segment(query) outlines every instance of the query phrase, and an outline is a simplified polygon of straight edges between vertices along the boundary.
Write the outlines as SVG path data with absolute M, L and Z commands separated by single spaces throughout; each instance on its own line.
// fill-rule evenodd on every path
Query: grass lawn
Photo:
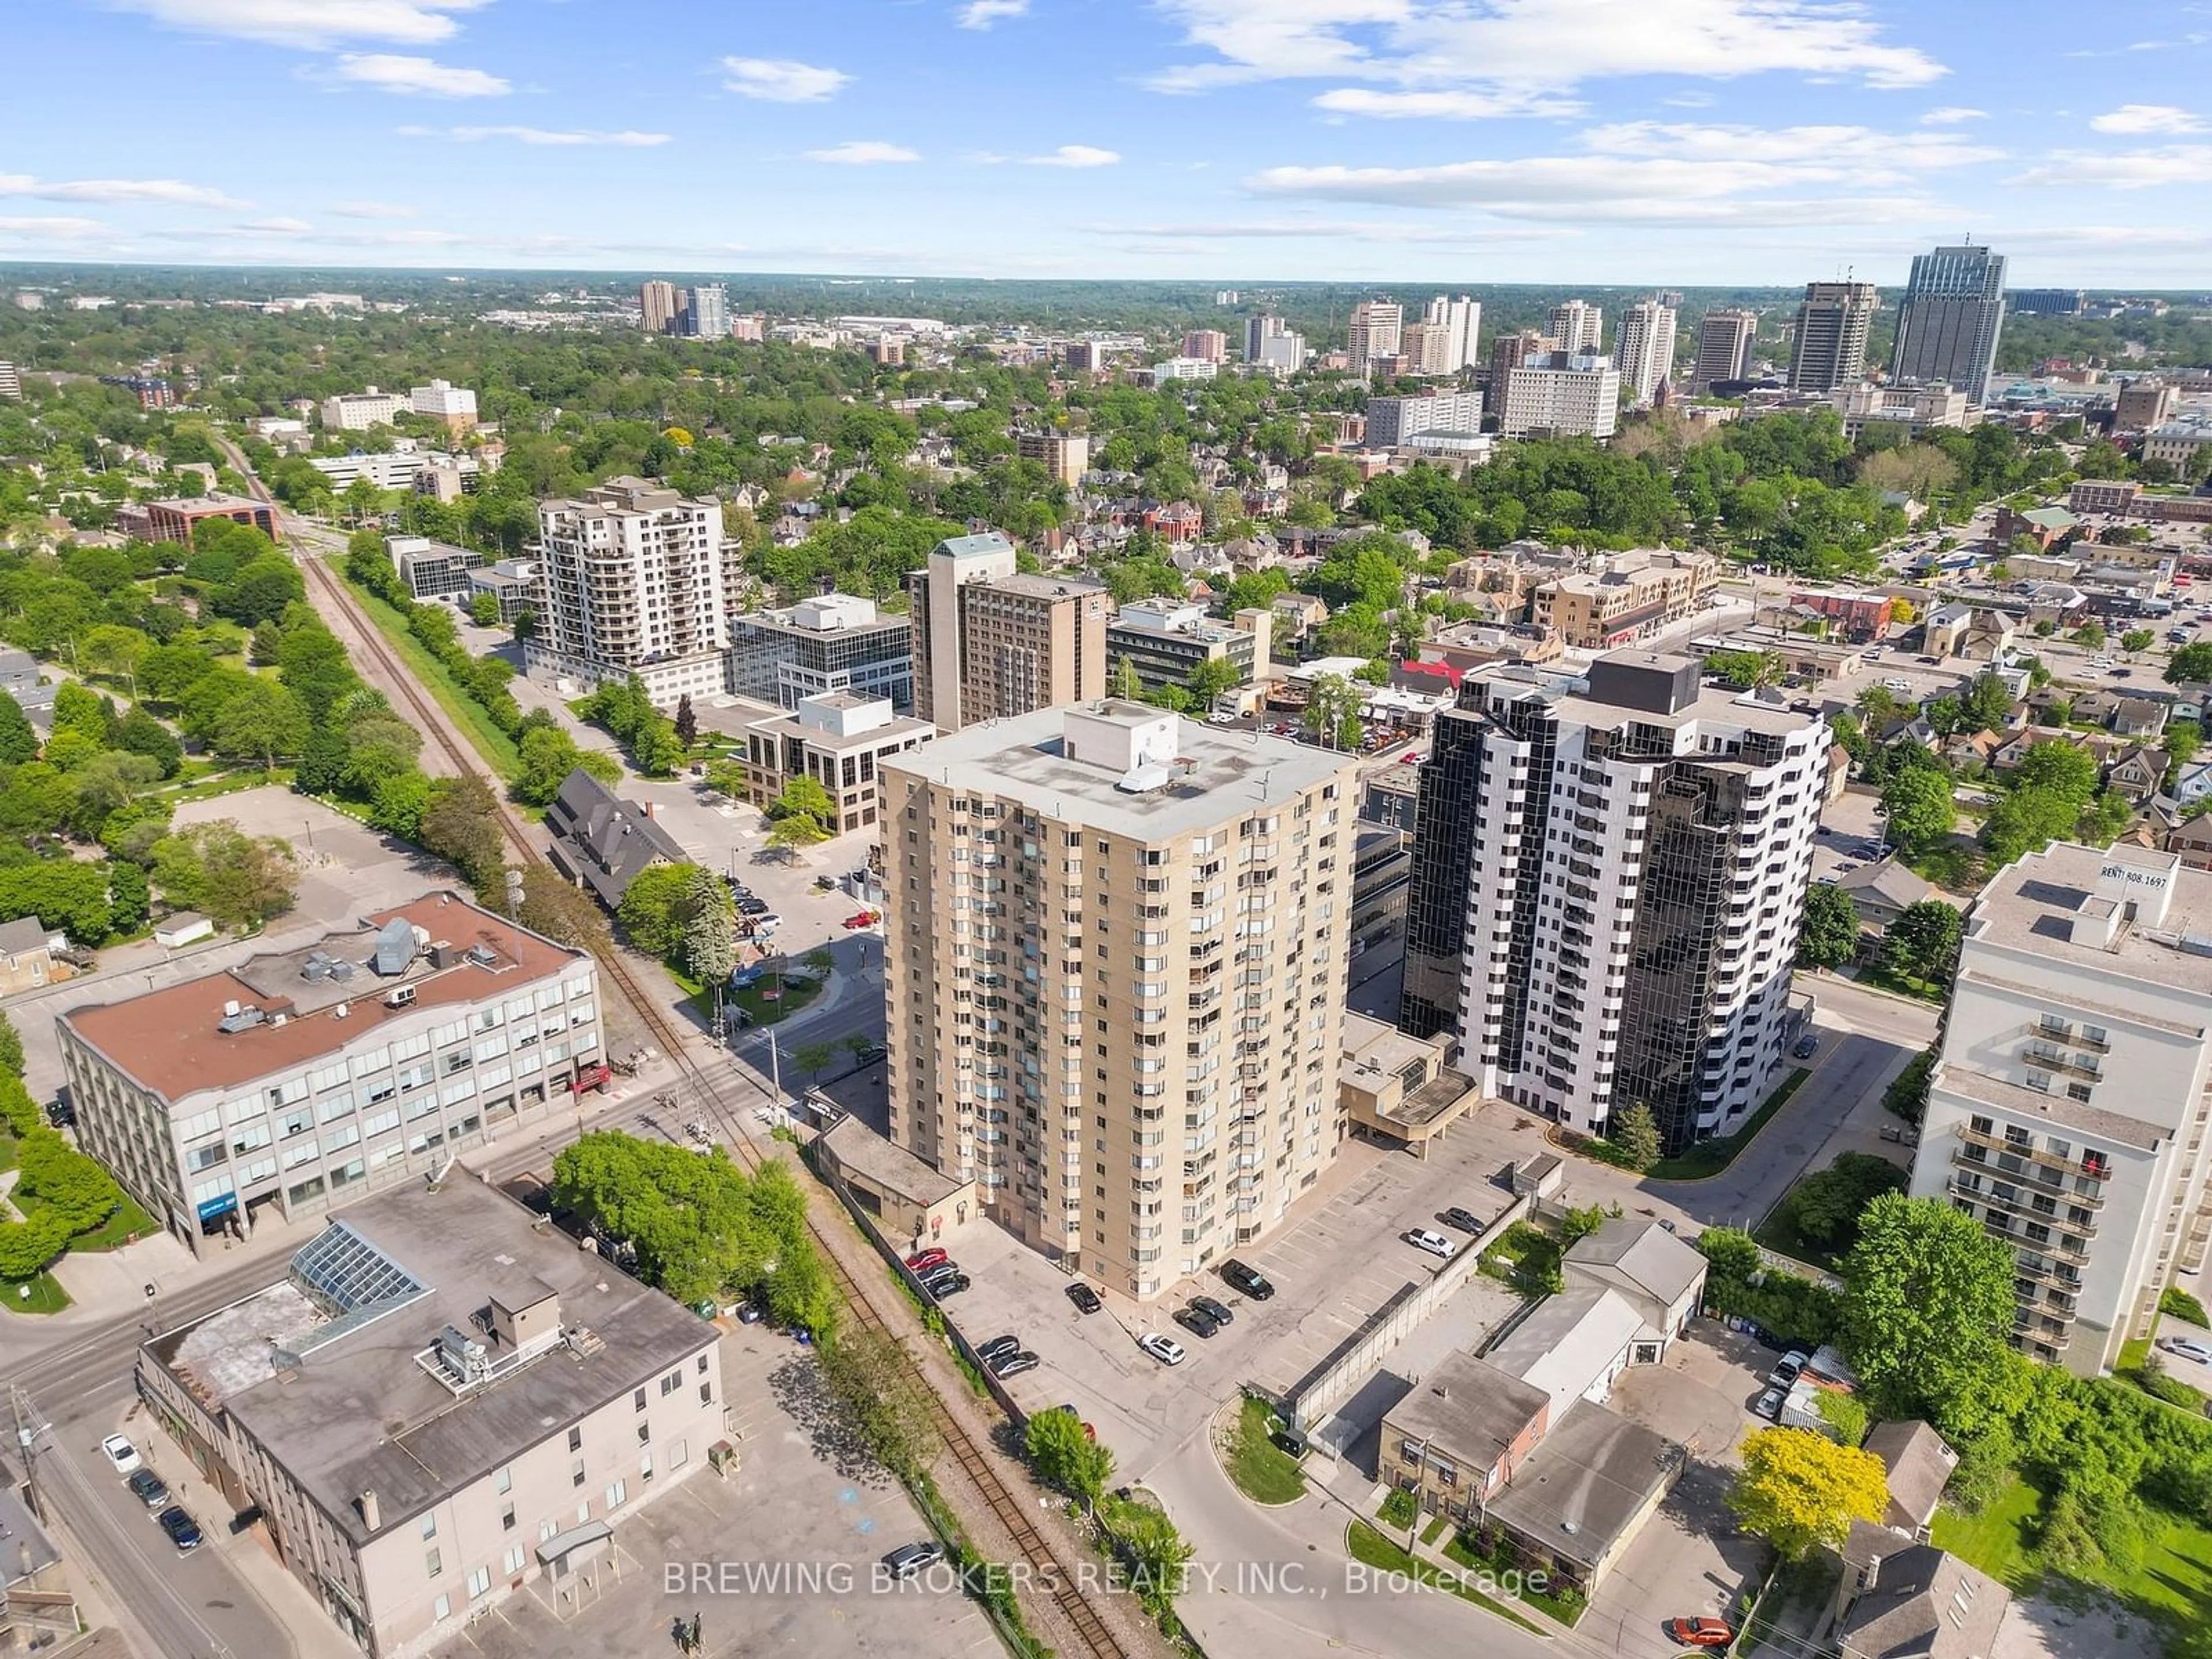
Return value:
M 68 1249 L 73 1252 L 102 1252 L 119 1248 L 134 1239 L 144 1239 L 160 1230 L 156 1223 L 126 1194 L 116 1212 L 101 1226 L 70 1240 Z
M 410 634 L 399 613 L 377 596 L 348 582 L 348 589 L 383 635 L 406 666 L 451 718 L 459 723 L 486 763 L 501 778 L 512 779 L 519 769 L 519 754 L 514 742 L 493 722 L 484 708 L 455 685 L 443 665 Z M 331 558 L 343 582 L 343 556 Z
M 1658 1181 L 1692 1181 L 1710 1178 L 1724 1171 L 1811 1075 L 1808 1067 L 1795 1069 L 1776 1089 L 1742 1128 L 1729 1137 L 1700 1143 L 1676 1157 L 1662 1158 L 1648 1172 L 1649 1178 Z
M 1796 1224 L 1785 1195 L 1754 1231 L 1753 1236 L 1759 1243 L 1789 1258 L 1833 1271 L 1838 1259 L 1828 1250 L 1803 1238 Z
M 1551 1289 L 1559 1274 L 1563 1248 L 1558 1237 L 1526 1221 L 1516 1221 L 1484 1251 L 1479 1266 L 1485 1271 L 1503 1279 L 1528 1294 L 1539 1295 Z
M 1571 1587 L 1565 1595 L 1555 1596 L 1524 1585 L 1514 1598 L 1570 1627 L 1577 1624 L 1587 1607 L 1587 1597 Z M 1443 1548 L 1446 1557 L 1471 1573 L 1489 1573 L 1503 1590 L 1505 1583 L 1504 1575 L 1508 1572 L 1526 1573 L 1510 1559 L 1486 1559 L 1468 1547 L 1462 1537 L 1456 1536 Z
M 790 1018 L 817 999 L 827 988 L 827 980 L 803 976 L 784 976 L 779 988 L 773 974 L 736 993 L 724 992 L 723 1006 L 741 1008 L 751 1016 L 753 1028 L 774 1025 Z M 673 963 L 666 965 L 668 973 L 686 993 L 689 1004 L 697 1013 L 702 1022 L 711 1028 L 715 1003 L 711 989 Z M 780 989 L 780 994 L 771 1000 L 767 994 Z
M 41 1273 L 29 1280 L 19 1281 L 0 1279 L 0 1304 L 13 1312 L 44 1315 L 59 1312 L 70 1305 L 70 1298 L 50 1273 Z M 27 1288 L 30 1293 L 27 1297 L 22 1293 Z
M 1420 1534 L 1421 1541 L 1425 1546 L 1434 1546 L 1439 1537 L 1443 1534 L 1449 1523 L 1446 1516 L 1439 1516 L 1434 1517 Z
M 2129 1571 L 2106 1568 L 2103 1577 L 2076 1582 L 2108 1591 L 2147 1615 L 2170 1620 L 2181 1628 L 2200 1630 L 2212 1624 L 2212 1530 L 2158 1507 L 2147 1507 L 2150 1525 L 2141 1566 Z M 1934 1540 L 2017 1591 L 2033 1589 L 2043 1572 L 2029 1540 L 2040 1510 L 2041 1495 L 2024 1482 L 2016 1481 L 1979 1516 L 1964 1516 L 1940 1510 L 1934 1527 Z
M 1869 963 L 1856 969 L 1854 978 L 1862 984 L 1885 990 L 1917 1000 L 1940 1006 L 1947 1000 L 1942 986 L 1903 975 L 1877 963 Z
M 1272 1409 L 1262 1401 L 1247 1396 L 1243 1401 L 1226 1463 L 1227 1471 L 1238 1490 L 1256 1504 L 1281 1504 L 1295 1501 L 1304 1494 L 1305 1481 L 1298 1462 L 1273 1443 L 1268 1437 L 1275 1420 Z
M 1370 1567 L 1404 1576 L 1416 1583 L 1445 1589 L 1523 1628 L 1542 1634 L 1541 1628 L 1502 1602 L 1481 1592 L 1455 1572 L 1449 1572 L 1417 1559 L 1365 1522 L 1354 1519 L 1347 1528 L 1346 1548 L 1353 1559 Z

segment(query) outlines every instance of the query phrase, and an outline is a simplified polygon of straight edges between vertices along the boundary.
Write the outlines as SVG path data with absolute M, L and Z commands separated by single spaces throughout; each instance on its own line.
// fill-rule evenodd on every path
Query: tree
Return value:
M 2076 644 L 2087 650 L 2100 650 L 2106 645 L 2107 636 L 2106 631 L 2101 623 L 2094 621 L 2084 623 L 2075 630 L 2069 637 Z
M 224 700 L 216 722 L 213 746 L 217 753 L 228 757 L 263 759 L 265 769 L 273 770 L 277 756 L 296 757 L 308 738 L 308 720 L 298 700 L 286 687 L 258 678 Z
M 1854 1520 L 1877 1523 L 1887 1507 L 1887 1470 L 1879 1456 L 1857 1448 L 1837 1444 L 1825 1435 L 1808 1429 L 1775 1426 L 1753 1434 L 1742 1446 L 1742 1465 L 1729 1496 L 1729 1504 L 1747 1531 L 1766 1538 L 1786 1559 L 1802 1560 L 1816 1547 L 1840 1548 Z
M 1656 1117 L 1647 1103 L 1638 1100 L 1624 1109 L 1612 1125 L 1610 1139 L 1628 1167 L 1638 1173 L 1648 1172 L 1658 1164 L 1662 1154 L 1662 1143 Z
M 339 702 L 361 687 L 361 680 L 354 669 L 346 647 L 319 621 L 302 623 L 288 629 L 277 652 L 278 679 L 295 696 L 313 721 L 326 721 Z
M 289 844 L 278 839 L 249 837 L 230 819 L 196 825 L 162 839 L 152 848 L 152 878 L 173 907 L 199 909 L 226 927 L 256 926 L 289 910 L 296 900 L 295 862 Z
M 1883 941 L 1883 963 L 1891 972 L 1940 989 L 1948 986 L 1956 969 L 1963 925 L 1959 909 L 1942 899 L 1921 900 L 1905 908 L 1889 927 Z
M 10 1018 L 3 1012 L 0 1012 L 0 1077 L 21 1078 L 25 1066 L 25 1055 L 21 1037 Z
M 671 720 L 657 715 L 639 728 L 631 743 L 632 757 L 640 773 L 648 776 L 666 776 L 672 774 L 684 759 L 684 749 Z
M 1705 672 L 1722 677 L 1733 689 L 1748 690 L 1780 682 L 1786 672 L 1786 664 L 1780 653 L 1770 651 L 1717 651 L 1705 659 Z
M 773 826 L 770 842 L 781 846 L 811 846 L 836 833 L 839 821 L 836 803 L 825 786 L 813 777 L 802 774 L 789 778 L 766 811 Z M 783 840 L 776 841 L 776 832 L 788 829 L 790 833 Z
M 468 615 L 476 625 L 485 628 L 496 628 L 501 620 L 498 596 L 488 590 L 473 593 L 468 603 Z
M 1963 728 L 1970 732 L 2001 730 L 2009 716 L 2014 700 L 2004 682 L 1994 674 L 1984 674 L 1977 678 L 1967 690 L 1962 704 Z
M 1955 822 L 1956 811 L 1949 775 L 1927 766 L 1911 766 L 1893 775 L 1884 787 L 1882 796 L 1889 836 L 1901 847 L 1912 851 L 1930 848 L 1949 837 Z
M 1303 717 L 1305 728 L 1319 742 L 1340 750 L 1357 750 L 1364 734 L 1358 716 L 1363 702 L 1358 689 L 1343 675 L 1323 673 L 1313 678 Z
M 1115 1461 L 1109 1449 L 1090 1437 L 1077 1413 L 1060 1407 L 1033 1413 L 1029 1419 L 1025 1437 L 1027 1454 L 1039 1480 L 1089 1507 L 1095 1507 L 1111 1478 Z
M 680 696 L 672 722 L 672 728 L 678 741 L 688 753 L 696 742 L 698 730 L 696 716 L 689 694 Z
M 41 745 L 39 735 L 15 696 L 0 697 L 0 765 L 15 766 L 35 759 Z
M 1995 1413 L 2015 1309 L 2014 1253 L 2009 1244 L 1988 1234 L 1978 1220 L 1940 1199 L 1910 1199 L 1893 1194 L 1876 1197 L 1861 1214 L 1859 1239 L 1843 1264 L 1844 1329 L 1850 1354 L 1884 1418 L 1924 1417 L 1948 1437 L 1972 1437 Z
M 1133 701 L 1141 697 L 1143 688 L 1142 682 L 1133 662 L 1126 655 L 1109 672 L 1109 694 L 1125 700 Z
M 2212 641 L 2199 641 L 2181 646 L 2170 655 L 2163 677 L 2168 683 L 2176 684 L 2212 681 Z
M 180 742 L 161 722 L 141 708 L 134 707 L 123 715 L 118 725 L 115 738 L 118 748 L 155 760 L 161 777 L 173 777 L 181 767 L 183 752 Z
M 1840 968 L 1855 959 L 1859 944 L 1861 921 L 1855 903 L 1845 890 L 1830 883 L 1823 882 L 1813 885 L 1808 890 L 1801 926 L 1797 960 L 1803 965 L 1816 969 Z
M 87 737 L 96 749 L 106 745 L 111 738 L 114 717 L 111 708 L 100 696 L 82 684 L 67 681 L 57 689 L 52 707 L 52 728 L 55 735 L 72 732 Z
M 516 915 L 522 926 L 557 943 L 600 954 L 611 948 L 605 916 L 588 893 L 566 881 L 547 866 L 534 863 L 523 867 L 522 898 Z M 504 902 L 503 883 L 501 894 L 483 893 L 483 896 L 495 907 Z
M 483 777 L 471 772 L 459 777 L 432 781 L 421 815 L 420 840 L 425 848 L 455 866 L 473 886 L 485 889 L 503 878 L 506 844 L 499 824 L 497 801 Z
M 1194 706 L 1210 708 L 1220 696 L 1234 689 L 1240 682 L 1239 672 L 1227 659 L 1210 658 L 1194 666 L 1185 683 Z
M 728 884 L 714 872 L 695 866 L 681 903 L 684 961 L 693 977 L 708 985 L 723 983 L 735 968 L 738 956 L 734 899 Z
M 530 805 L 542 806 L 551 803 L 566 781 L 581 762 L 581 753 L 572 736 L 557 726 L 540 726 L 524 734 L 519 747 L 519 767 L 511 789 L 516 799 Z
M 819 1073 L 835 1061 L 837 1049 L 833 1042 L 817 1041 L 797 1046 L 790 1051 L 793 1062 L 807 1073 L 810 1085 L 816 1080 Z
M 710 791 L 733 800 L 741 799 L 746 794 L 749 786 L 748 774 L 743 763 L 732 759 L 708 762 L 703 776 L 704 786 Z
M 665 959 L 673 957 L 682 943 L 685 906 L 696 874 L 713 875 L 695 863 L 665 863 L 649 866 L 632 878 L 615 913 L 634 946 L 649 956 Z
M 2156 637 L 2154 631 L 2148 628 L 2137 628 L 2127 630 L 2122 634 L 2119 641 L 2121 649 L 2131 660 L 2153 646 Z
M 879 1331 L 854 1328 L 842 1331 L 820 1350 L 818 1362 L 823 1381 L 843 1408 L 845 1418 L 864 1445 L 882 1466 L 903 1477 L 921 1472 L 934 1460 L 940 1446 L 938 1402 L 893 1338 Z
M 1803 1177 L 1784 1200 L 1800 1237 L 1832 1252 L 1847 1249 L 1856 1239 L 1858 1218 L 1875 1196 L 1905 1190 L 1908 1178 L 1905 1171 L 1886 1159 L 1867 1153 L 1846 1152 L 1838 1154 L 1828 1168 Z

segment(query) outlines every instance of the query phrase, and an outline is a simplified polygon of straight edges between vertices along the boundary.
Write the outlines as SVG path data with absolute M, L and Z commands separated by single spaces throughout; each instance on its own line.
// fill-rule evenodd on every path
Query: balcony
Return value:
M 2021 1058 L 2027 1063 L 2044 1069 L 2069 1073 L 2092 1079 L 2102 1079 L 2101 1066 L 2092 1058 L 2051 1047 L 2041 1037 L 2031 1036 L 2021 1051 Z
M 2035 1146 L 2010 1139 L 2000 1133 L 1974 1129 L 1971 1121 L 1962 1121 L 1954 1131 L 1963 1142 L 2008 1154 L 2030 1164 L 2098 1180 L 2106 1178 L 2110 1166 L 2095 1155 L 2086 1155 L 2080 1161 L 2058 1156 Z
M 2093 1224 L 2072 1222 L 2057 1212 L 2034 1209 L 2030 1194 L 2046 1197 L 2063 1195 L 2032 1188 L 2017 1193 L 2008 1200 L 1986 1187 L 1972 1188 L 1964 1181 L 1954 1177 L 1947 1188 L 1951 1196 L 2002 1209 L 2036 1224 L 2054 1227 L 2063 1227 L 2069 1231 L 2094 1239 L 2097 1231 Z M 2019 1243 L 2014 1234 L 2005 1235 Z

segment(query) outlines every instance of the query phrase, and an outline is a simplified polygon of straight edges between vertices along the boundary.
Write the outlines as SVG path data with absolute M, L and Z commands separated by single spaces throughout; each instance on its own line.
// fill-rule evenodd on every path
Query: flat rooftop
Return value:
M 1163 841 L 1212 828 L 1227 819 L 1285 803 L 1298 792 L 1333 780 L 1344 781 L 1348 807 L 1361 757 L 1333 752 L 1253 732 L 1235 732 L 1186 719 L 1181 722 L 1178 759 L 1188 767 L 1164 787 L 1142 793 L 1124 792 L 1119 771 L 1066 758 L 1062 750 L 1066 706 L 973 726 L 881 763 L 880 770 L 1018 802 L 1042 816 L 1143 840 Z
M 371 913 L 356 929 L 330 935 L 314 946 L 254 957 L 239 967 L 117 1002 L 78 1007 L 59 1018 L 135 1082 L 171 1102 L 203 1091 L 228 1089 L 298 1066 L 362 1037 L 382 1023 L 428 1008 L 471 1004 L 556 975 L 586 957 L 523 929 L 453 894 L 433 892 L 396 909 Z M 398 918 L 410 922 L 427 945 L 447 945 L 450 965 L 441 967 L 419 950 L 402 973 L 380 976 L 372 969 L 379 929 Z M 246 1029 L 220 1031 L 230 1005 L 262 1010 L 264 1018 Z M 382 998 L 402 984 L 413 988 L 413 1001 L 403 1009 L 387 1007 Z M 313 979 L 304 977 L 309 957 L 346 964 Z
M 252 1297 L 146 1345 L 140 1363 L 159 1364 L 228 1415 L 241 1437 L 259 1443 L 358 1545 L 372 1536 L 355 1503 L 363 1491 L 376 1492 L 386 1531 L 715 1342 L 715 1328 L 544 1224 L 514 1200 L 462 1173 L 436 1188 L 410 1181 L 346 1209 L 293 1258 L 294 1273 Z M 558 1327 L 569 1336 L 531 1358 L 507 1350 L 479 1318 L 495 1297 L 509 1307 L 530 1306 L 550 1294 L 558 1298 Z M 495 1374 L 459 1396 L 419 1360 L 447 1325 L 486 1344 Z M 367 1293 L 398 1292 L 349 1315 L 305 1281 L 327 1243 L 352 1245 Z M 314 1266 L 313 1280 L 327 1287 L 331 1274 Z
M 1502 1492 L 1490 1500 L 1487 1513 L 1526 1537 L 1545 1539 L 1549 1548 L 1589 1565 L 1598 1561 L 1629 1528 L 1654 1491 L 1670 1483 L 1686 1457 L 1682 1446 L 1584 1399 L 1575 1402 L 1533 1452 Z
M 1489 1468 L 1514 1443 L 1550 1402 L 1547 1393 L 1467 1353 L 1453 1352 L 1429 1370 L 1420 1382 L 1386 1413 L 1387 1431 L 1408 1438 L 1433 1443 L 1437 1450 Z
M 1935 1088 L 1994 1108 L 2017 1120 L 2039 1121 L 2146 1151 L 2155 1151 L 2172 1137 L 2163 1127 L 2146 1120 L 2075 1101 L 2063 1094 L 2039 1091 L 1992 1077 L 1963 1066 L 1944 1066 L 1937 1073 Z
M 1104 593 L 1110 591 L 1106 583 L 1084 578 L 1017 572 L 988 583 L 990 591 L 1045 599 Z
M 1966 921 L 1966 938 L 2117 975 L 2134 977 L 2212 998 L 2212 874 L 2179 865 L 2168 855 L 2058 843 L 2021 859 L 1996 874 L 1976 901 Z M 2118 923 L 2108 944 L 2095 932 L 2078 942 L 2072 937 L 2077 921 L 2099 925 L 2113 912 L 2116 894 L 2130 890 L 2107 879 L 2107 871 L 2124 871 L 2169 885 L 2163 918 Z M 2203 943 L 2203 950 L 2181 948 L 2183 939 Z
M 829 1150 L 842 1169 L 862 1176 L 884 1189 L 924 1206 L 934 1206 L 970 1184 L 945 1175 L 922 1159 L 881 1135 L 857 1119 L 848 1115 L 823 1133 L 819 1143 Z

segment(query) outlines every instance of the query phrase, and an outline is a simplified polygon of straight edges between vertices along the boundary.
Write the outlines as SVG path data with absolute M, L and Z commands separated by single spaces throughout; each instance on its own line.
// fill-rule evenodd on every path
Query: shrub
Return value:
M 1418 1504 L 1413 1492 L 1402 1488 L 1394 1488 L 1385 1498 L 1379 1510 L 1378 1517 L 1384 1524 L 1401 1528 L 1412 1526 L 1418 1514 Z
M 2198 1298 L 2176 1286 L 2169 1286 L 2161 1293 L 2158 1311 L 2162 1315 L 2179 1319 L 2201 1327 L 2212 1326 L 2212 1318 L 2209 1318 L 2204 1305 Z

